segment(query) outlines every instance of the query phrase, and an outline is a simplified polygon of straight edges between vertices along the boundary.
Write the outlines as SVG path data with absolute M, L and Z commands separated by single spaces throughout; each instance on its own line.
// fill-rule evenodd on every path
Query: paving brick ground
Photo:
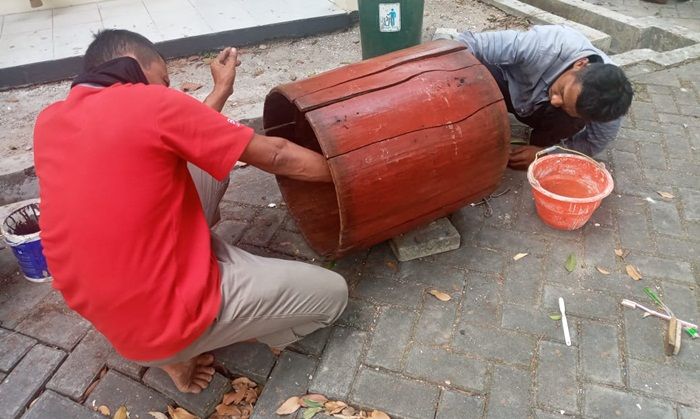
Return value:
M 336 325 L 307 338 L 276 358 L 261 345 L 239 344 L 216 352 L 221 373 L 232 377 L 242 373 L 265 385 L 255 418 L 273 418 L 276 407 L 287 397 L 310 390 L 327 394 L 363 407 L 383 409 L 397 418 L 560 418 L 700 418 L 700 341 L 686 340 L 679 356 L 667 358 L 662 349 L 663 322 L 619 306 L 623 297 L 647 302 L 641 288 L 654 287 L 682 319 L 699 322 L 700 246 L 700 62 L 636 78 L 637 99 L 618 139 L 600 157 L 612 171 L 617 185 L 585 228 L 571 233 L 548 229 L 538 220 L 524 173 L 507 172 L 502 188 L 512 191 L 493 202 L 493 216 L 485 219 L 482 207 L 465 207 L 450 217 L 462 238 L 460 250 L 400 264 L 385 243 L 337 262 L 333 268 L 347 278 L 352 292 L 348 308 Z M 209 413 L 228 385 L 222 375 L 203 396 L 180 396 L 161 375 L 120 358 L 89 325 L 70 312 L 48 284 L 32 284 L 18 276 L 8 248 L 0 252 L 0 418 L 92 417 L 92 406 L 106 404 L 113 410 L 126 404 L 134 417 L 145 417 L 150 410 L 165 411 L 167 404 L 179 404 L 201 414 Z M 268 208 L 267 203 L 282 203 L 273 178 L 250 167 L 236 170 L 222 209 L 224 220 L 216 229 L 225 239 L 260 254 L 325 263 L 309 250 L 283 206 Z M 549 318 L 559 296 L 566 298 L 573 346 L 565 346 L 560 323 Z M 627 263 L 637 265 L 644 278 L 636 283 L 623 272 Z M 452 295 L 450 302 L 440 302 L 426 292 L 436 288 Z M 572 252 L 578 261 L 575 271 L 568 274 L 563 263 Z M 632 250 L 624 261 L 613 254 L 617 247 Z M 665 201 L 656 191 L 667 191 L 675 197 Z M 529 256 L 514 262 L 513 255 L 527 251 Z M 602 266 L 612 274 L 603 276 L 594 267 Z

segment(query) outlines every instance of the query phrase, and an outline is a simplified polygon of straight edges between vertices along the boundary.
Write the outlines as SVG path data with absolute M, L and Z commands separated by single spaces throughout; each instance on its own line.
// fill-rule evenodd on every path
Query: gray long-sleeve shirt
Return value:
M 607 55 L 592 45 L 585 36 L 572 28 L 560 25 L 533 26 L 529 31 L 518 31 L 510 30 L 478 33 L 464 32 L 459 35 L 459 40 L 467 44 L 472 53 L 481 61 L 501 68 L 507 82 L 514 108 L 519 116 L 529 116 L 542 104 L 549 101 L 549 89 L 559 76 L 578 60 L 586 57 L 593 62 L 613 63 Z M 574 135 L 561 141 L 563 146 L 591 155 L 596 154 L 604 149 L 616 137 L 622 122 L 622 117 L 609 122 L 588 122 L 582 130 Z

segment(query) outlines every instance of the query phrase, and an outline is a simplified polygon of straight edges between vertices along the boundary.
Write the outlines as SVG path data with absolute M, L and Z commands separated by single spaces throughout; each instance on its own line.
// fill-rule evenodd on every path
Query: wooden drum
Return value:
M 311 78 L 275 87 L 266 97 L 263 121 L 267 135 L 280 136 L 325 155 L 334 183 L 324 184 L 297 181 L 282 177 L 276 178 L 290 212 L 310 246 L 319 254 L 335 259 L 356 249 L 368 247 L 446 215 L 493 192 L 500 182 L 508 160 L 510 128 L 505 104 L 497 85 L 486 68 L 460 42 L 439 40 L 325 72 Z

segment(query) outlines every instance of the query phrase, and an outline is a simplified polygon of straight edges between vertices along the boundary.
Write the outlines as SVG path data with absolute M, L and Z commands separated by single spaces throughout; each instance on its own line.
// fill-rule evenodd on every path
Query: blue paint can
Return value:
M 14 210 L 6 217 L 2 224 L 2 233 L 6 242 L 12 250 L 19 264 L 20 269 L 27 280 L 34 282 L 45 282 L 53 280 L 49 272 L 40 239 L 39 218 L 40 212 L 38 202 L 34 202 Z

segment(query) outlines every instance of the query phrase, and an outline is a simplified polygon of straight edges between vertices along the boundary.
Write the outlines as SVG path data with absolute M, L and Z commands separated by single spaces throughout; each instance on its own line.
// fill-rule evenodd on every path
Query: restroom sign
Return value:
M 397 32 L 401 30 L 401 18 L 400 3 L 379 3 L 379 28 L 380 32 Z

